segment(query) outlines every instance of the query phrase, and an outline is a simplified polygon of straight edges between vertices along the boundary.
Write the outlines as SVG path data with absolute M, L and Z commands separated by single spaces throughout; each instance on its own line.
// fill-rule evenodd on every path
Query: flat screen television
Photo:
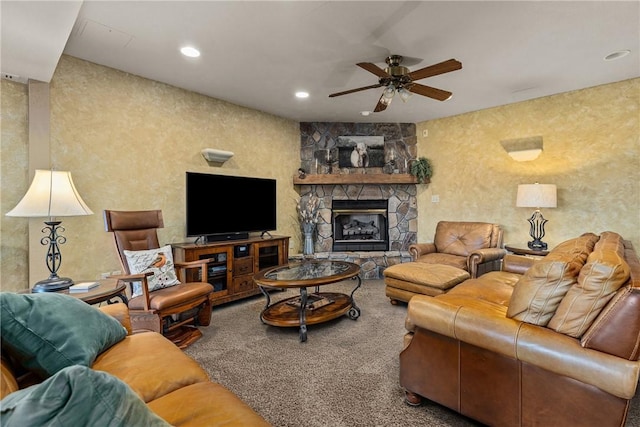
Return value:
M 263 178 L 230 176 L 190 172 L 186 172 L 186 231 L 187 237 L 202 237 L 209 241 L 235 240 L 248 238 L 250 232 L 267 232 L 277 229 L 276 200 L 276 180 Z

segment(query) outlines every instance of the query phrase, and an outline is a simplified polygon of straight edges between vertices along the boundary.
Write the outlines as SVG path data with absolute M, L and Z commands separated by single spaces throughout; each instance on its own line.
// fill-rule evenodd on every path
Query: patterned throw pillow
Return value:
M 165 288 L 180 284 L 176 274 L 170 244 L 157 249 L 137 251 L 124 251 L 130 273 L 133 274 L 151 272 L 154 274 L 147 278 L 150 292 L 158 289 Z M 142 295 L 142 283 L 134 283 L 132 297 L 136 297 Z

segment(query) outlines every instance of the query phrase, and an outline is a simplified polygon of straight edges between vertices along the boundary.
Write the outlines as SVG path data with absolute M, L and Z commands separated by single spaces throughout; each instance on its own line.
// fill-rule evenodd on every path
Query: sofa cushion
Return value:
M 577 282 L 578 275 L 598 239 L 596 235 L 588 233 L 577 238 L 566 241 L 557 246 L 546 256 L 533 264 L 516 284 L 509 303 L 507 317 L 537 325 L 546 326 L 555 313 L 558 306 L 572 285 Z
M 467 257 L 460 256 L 447 253 L 442 253 L 436 252 L 434 253 L 429 253 L 421 256 L 417 258 L 415 262 L 430 264 L 448 265 L 462 270 L 468 270 Z
M 162 427 L 170 425 L 152 412 L 128 386 L 118 379 L 105 373 L 96 371 L 81 365 L 75 365 L 63 369 L 41 383 L 12 393 L 2 400 L 2 407 L 0 415 L 0 424 L 5 427 L 42 426 L 48 425 L 63 426 L 139 426 Z
M 516 343 L 520 322 L 505 318 L 509 297 L 518 278 L 517 274 L 495 271 L 474 279 L 470 279 L 459 285 L 446 294 L 430 297 L 416 295 L 409 301 L 405 326 L 408 331 L 414 331 L 419 327 L 451 338 L 463 340 L 468 343 L 490 349 L 513 358 L 516 357 Z
M 573 284 L 559 305 L 555 314 L 549 322 L 548 327 L 559 332 L 579 339 L 591 325 L 602 309 L 613 297 L 616 291 L 629 279 L 630 269 L 624 258 L 624 244 L 621 236 L 615 233 L 607 232 L 602 234 L 592 253 L 588 257 L 587 262 L 580 272 L 577 283 Z
M 0 325 L 3 350 L 7 350 L 23 366 L 43 378 L 47 378 L 65 367 L 78 364 L 88 366 L 92 364 L 96 356 L 119 341 L 123 340 L 127 333 L 126 329 L 115 319 L 78 299 L 64 294 L 52 293 L 20 294 L 4 292 L 0 294 L 0 306 L 1 310 Z
M 438 252 L 467 257 L 473 251 L 477 249 L 486 248 L 490 247 L 493 228 L 493 224 L 478 222 L 452 222 L 442 221 L 437 224 L 434 242 Z
M 184 387 L 148 403 L 149 408 L 173 425 L 182 427 L 223 426 L 244 426 L 257 427 L 264 426 L 271 426 L 247 404 L 229 390 L 222 385 L 211 382 L 202 382 Z
M 199 364 L 161 334 L 154 332 L 143 332 L 128 336 L 119 343 L 100 354 L 96 359 L 92 367 L 96 370 L 104 371 L 119 378 L 125 382 L 141 397 L 144 402 L 149 402 L 187 385 L 208 381 L 209 377 Z
M 148 288 L 150 292 L 154 290 L 173 286 L 180 283 L 176 275 L 171 246 L 167 244 L 161 248 L 137 251 L 123 250 L 131 274 L 137 274 L 142 273 L 151 272 L 154 274 L 148 277 Z M 137 282 L 133 284 L 132 297 L 134 297 L 142 295 L 141 283 Z

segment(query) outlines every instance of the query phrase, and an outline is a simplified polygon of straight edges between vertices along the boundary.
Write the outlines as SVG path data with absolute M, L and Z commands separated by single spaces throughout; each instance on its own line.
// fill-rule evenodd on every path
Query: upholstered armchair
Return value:
M 171 245 L 160 246 L 156 229 L 164 227 L 161 210 L 137 211 L 120 211 L 104 210 L 105 230 L 113 233 L 116 247 L 125 275 L 113 277 L 128 284 L 130 297 L 128 303 L 133 330 L 151 330 L 161 333 L 172 341 L 179 347 L 184 348 L 202 336 L 197 326 L 208 326 L 211 318 L 213 286 L 207 282 L 207 264 L 209 259 L 174 264 Z M 195 268 L 200 270 L 200 282 L 186 282 L 185 270 Z
M 503 233 L 501 227 L 496 224 L 481 222 L 459 222 L 441 221 L 437 225 L 433 243 L 419 243 L 411 245 L 409 249 L 413 261 L 426 263 L 450 265 L 469 272 L 470 276 L 474 278 L 489 271 L 500 270 L 501 261 L 507 251 L 503 249 Z

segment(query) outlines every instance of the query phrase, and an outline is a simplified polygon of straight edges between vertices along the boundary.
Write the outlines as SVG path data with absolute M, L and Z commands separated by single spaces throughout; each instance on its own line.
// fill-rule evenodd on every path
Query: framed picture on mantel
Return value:
M 384 136 L 338 136 L 337 142 L 339 167 L 343 168 L 354 167 L 383 167 L 385 158 L 384 153 Z

